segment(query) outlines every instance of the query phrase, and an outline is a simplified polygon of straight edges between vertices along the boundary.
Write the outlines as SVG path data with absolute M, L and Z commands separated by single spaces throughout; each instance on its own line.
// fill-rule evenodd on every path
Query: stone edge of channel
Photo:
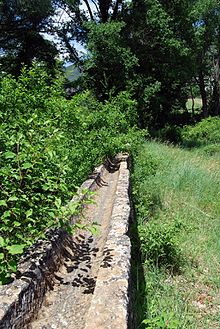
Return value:
M 130 198 L 130 183 L 129 160 L 129 156 L 124 156 L 124 158 L 120 165 L 118 183 L 111 218 L 111 223 L 104 251 L 103 252 L 103 262 L 99 271 L 93 296 L 86 320 L 85 329 L 114 329 L 118 328 L 123 329 L 127 329 L 132 327 L 130 319 L 132 318 L 130 311 L 130 298 L 131 256 L 131 242 L 129 236 L 129 226 L 132 213 Z

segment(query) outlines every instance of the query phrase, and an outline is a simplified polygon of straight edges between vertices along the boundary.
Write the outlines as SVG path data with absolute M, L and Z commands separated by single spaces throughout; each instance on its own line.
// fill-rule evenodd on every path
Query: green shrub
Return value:
M 95 165 L 99 163 L 107 156 L 111 156 L 120 151 L 133 151 L 140 136 L 135 125 L 136 119 L 135 102 L 130 99 L 128 93 L 122 93 L 111 101 L 102 104 L 92 97 L 89 92 L 77 95 L 70 102 L 62 96 L 62 80 L 52 80 L 38 64 L 28 71 L 24 70 L 21 76 L 16 80 L 10 77 L 6 77 L 0 81 L 0 221 L 0 283 L 7 283 L 11 273 L 15 271 L 19 256 L 37 237 L 42 236 L 45 229 L 54 226 L 65 225 L 65 221 L 62 217 L 62 208 L 71 198 L 76 189 L 93 169 Z
M 202 149 L 202 151 L 206 154 L 210 156 L 216 155 L 220 155 L 220 143 L 215 143 L 217 144 L 213 144 L 205 145 Z
M 181 140 L 181 127 L 175 125 L 171 125 L 167 124 L 164 128 L 160 129 L 156 134 L 156 137 L 163 141 L 167 141 L 171 143 L 179 143 Z
M 180 321 L 177 319 L 176 318 L 174 313 L 172 312 L 168 313 L 167 311 L 162 311 L 162 312 L 159 316 L 156 312 L 152 314 L 150 319 L 144 319 L 141 323 L 145 325 L 145 328 L 152 329 L 175 329 L 179 328 L 180 324 Z
M 59 146 L 63 143 L 64 137 L 60 124 L 61 113 L 58 109 L 63 101 L 59 86 L 54 84 L 48 85 L 49 76 L 39 67 L 35 67 L 28 72 L 24 71 L 17 81 L 9 77 L 4 78 L 1 82 L 0 89 L 0 177 L 1 184 L 0 195 L 0 208 L 1 221 L 0 232 L 0 256 L 1 260 L 0 273 L 0 282 L 6 283 L 11 273 L 16 270 L 16 264 L 19 256 L 27 246 L 31 244 L 35 238 L 42 234 L 43 230 L 47 227 L 60 224 L 56 219 L 57 213 L 56 201 L 60 199 L 67 200 L 68 193 L 68 187 L 66 183 L 66 176 L 70 170 L 64 150 Z
M 161 163 L 161 159 L 146 148 L 144 152 L 137 149 L 138 155 L 134 157 L 134 165 L 132 177 L 132 193 L 135 205 L 136 212 L 138 219 L 139 223 L 150 219 L 157 211 L 161 207 L 160 192 L 160 188 L 157 186 L 152 186 L 153 178 L 156 174 L 160 167 Z M 141 155 L 143 152 L 143 156 Z
M 152 264 L 159 267 L 163 266 L 172 267 L 175 271 L 179 266 L 180 256 L 180 252 L 176 238 L 176 233 L 181 229 L 181 223 L 178 221 L 159 223 L 154 220 L 139 226 L 138 229 L 141 244 L 141 248 L 143 260 L 149 264 Z
M 220 143 L 220 119 L 217 117 L 210 117 L 208 118 L 203 120 L 194 126 L 185 126 L 182 132 L 182 140 L 183 144 L 189 147 L 205 145 L 210 143 L 214 144 L 215 143 Z

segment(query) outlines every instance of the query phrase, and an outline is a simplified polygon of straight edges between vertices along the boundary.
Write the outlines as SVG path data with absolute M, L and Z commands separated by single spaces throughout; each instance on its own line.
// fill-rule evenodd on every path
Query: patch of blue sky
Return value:
M 60 44 L 60 41 L 57 35 L 53 33 L 41 33 L 42 36 L 46 39 L 55 43 L 57 48 L 59 52 L 59 58 L 64 61 L 64 65 L 68 65 L 71 63 L 65 58 L 68 58 L 68 53 L 64 51 L 63 50 Z M 66 22 L 71 21 L 71 16 L 68 12 L 67 8 L 58 8 L 56 14 L 53 18 L 54 18 L 54 26 L 57 28 L 62 25 L 63 22 Z M 74 40 L 73 45 L 77 51 L 80 57 L 85 56 L 87 53 L 86 47 L 80 43 Z M 97 12 L 97 6 L 95 0 L 89 0 L 88 2 L 91 9 L 94 14 L 94 16 Z M 88 8 L 85 2 L 81 0 L 80 8 L 88 17 L 89 19 L 89 13 Z
M 193 23 L 193 27 L 201 27 L 205 25 L 205 21 L 201 19 L 202 20 L 199 20 Z

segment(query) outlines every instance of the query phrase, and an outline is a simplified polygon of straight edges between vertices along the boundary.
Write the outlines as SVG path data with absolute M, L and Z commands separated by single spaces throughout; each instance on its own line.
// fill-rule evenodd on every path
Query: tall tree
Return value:
M 123 0 L 56 0 L 52 0 L 57 14 L 53 18 L 52 23 L 48 30 L 51 34 L 56 35 L 61 45 L 61 49 L 66 56 L 68 60 L 80 65 L 81 63 L 80 57 L 77 48 L 77 43 L 84 45 L 87 43 L 88 29 L 88 23 L 101 24 L 116 20 L 123 16 L 123 12 L 127 5 L 127 1 Z
M 128 20 L 128 37 L 129 43 L 133 52 L 137 56 L 139 63 L 136 72 L 137 79 L 136 90 L 136 96 L 139 101 L 139 108 L 141 125 L 158 123 L 163 125 L 168 120 L 172 111 L 178 107 L 183 107 L 186 99 L 186 95 L 185 91 L 186 83 L 191 76 L 190 62 L 191 51 L 187 43 L 189 36 L 183 28 L 183 22 L 187 28 L 191 24 L 188 20 L 188 1 L 183 1 L 177 0 L 172 2 L 155 0 L 134 0 Z
M 195 78 L 199 87 L 202 100 L 202 116 L 205 117 L 212 113 L 219 113 L 218 105 L 219 91 L 218 81 L 219 79 L 219 71 L 218 67 L 219 59 L 219 45 L 220 47 L 219 38 L 220 12 L 220 6 L 218 0 L 195 0 L 192 5 L 191 16 L 193 20 L 193 28 L 192 45 L 195 61 Z M 210 105 L 209 102 L 210 98 L 208 94 L 208 88 L 213 96 Z
M 84 79 L 86 83 L 86 86 L 94 90 L 98 98 L 103 100 L 116 95 L 121 91 L 126 90 L 129 83 L 131 82 L 135 68 L 138 64 L 138 60 L 129 47 L 123 35 L 123 30 L 126 25 L 122 22 L 117 22 L 109 22 L 97 24 L 94 23 L 89 25 L 88 48 L 88 54 L 87 59 L 84 64 Z
M 34 59 L 45 61 L 50 69 L 55 65 L 55 56 L 57 55 L 57 51 L 55 45 L 44 38 L 41 33 L 47 29 L 50 17 L 54 12 L 53 7 L 50 0 L 36 0 L 32 1 L 22 0 L 1 0 L 0 5 L 0 41 L 1 53 L 0 62 L 2 66 L 2 70 L 18 75 L 23 65 L 29 66 Z

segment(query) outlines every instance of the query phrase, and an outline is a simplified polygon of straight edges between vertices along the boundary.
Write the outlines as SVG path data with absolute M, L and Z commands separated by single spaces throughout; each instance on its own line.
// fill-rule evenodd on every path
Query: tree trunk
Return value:
M 193 117 L 194 117 L 195 113 L 194 109 L 195 105 L 194 97 L 192 87 L 190 87 L 190 91 L 192 103 L 192 107 L 191 108 Z
M 207 93 L 206 93 L 204 77 L 202 70 L 200 70 L 199 75 L 199 84 L 200 92 L 202 100 L 202 116 L 205 118 L 207 118 L 209 113 L 208 112 L 207 97 Z
M 219 50 L 217 59 L 216 59 L 215 63 L 214 72 L 215 82 L 213 94 L 213 101 L 214 106 L 213 110 L 213 114 L 216 116 L 220 115 L 220 50 Z
M 108 21 L 109 16 L 109 12 L 111 1 L 109 0 L 100 0 L 98 1 L 100 13 L 100 19 L 102 23 L 104 23 Z
M 220 115 L 220 89 L 217 81 L 215 81 L 214 84 L 213 92 L 212 97 L 210 111 L 213 116 L 217 116 Z

